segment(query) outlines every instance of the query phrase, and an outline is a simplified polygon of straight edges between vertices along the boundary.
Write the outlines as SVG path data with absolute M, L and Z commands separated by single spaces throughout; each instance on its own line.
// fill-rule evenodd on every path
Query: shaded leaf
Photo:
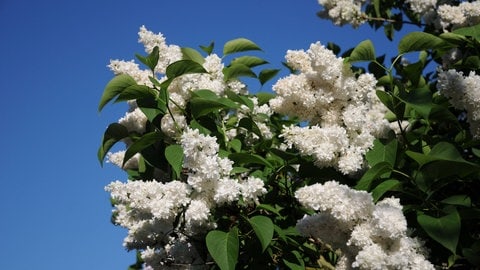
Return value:
M 375 165 L 366 171 L 364 175 L 360 179 L 355 187 L 355 189 L 360 190 L 364 190 L 369 191 L 372 184 L 374 180 L 378 179 L 383 174 L 391 172 L 393 168 L 392 167 L 388 162 L 380 162 Z
M 171 166 L 172 168 L 175 172 L 177 177 L 180 177 L 183 164 L 184 155 L 183 153 L 183 149 L 181 145 L 174 144 L 166 147 L 165 152 L 165 157 L 168 162 Z
M 129 136 L 129 133 L 126 127 L 118 123 L 111 123 L 107 128 L 103 136 L 102 143 L 98 150 L 97 156 L 100 163 L 102 166 L 106 155 L 113 145 L 119 141 Z
M 122 166 L 131 158 L 136 154 L 140 152 L 144 149 L 150 146 L 163 139 L 164 137 L 162 133 L 156 132 L 151 132 L 145 134 L 136 141 L 131 144 L 128 148 L 125 153 L 123 162 Z
M 460 216 L 456 210 L 449 213 L 449 214 L 439 218 L 432 217 L 421 213 L 417 216 L 417 220 L 420 225 L 431 238 L 439 243 L 450 251 L 454 254 L 456 254 L 456 250 L 459 238 L 461 226 L 461 221 Z
M 136 57 L 144 64 L 148 67 L 149 67 L 151 71 L 154 71 L 159 59 L 159 47 L 157 46 L 155 46 L 150 54 L 146 57 L 136 54 Z
M 211 54 L 214 48 L 214 42 L 212 41 L 208 46 L 204 46 L 200 45 L 199 47 L 205 52 L 209 55 Z
M 393 190 L 401 186 L 401 182 L 397 180 L 393 179 L 389 179 L 384 181 L 375 187 L 372 191 L 372 195 L 374 202 L 378 201 L 386 192 Z
M 262 85 L 266 84 L 265 83 L 273 78 L 279 73 L 280 69 L 263 69 L 265 70 L 261 70 L 258 77 L 261 84 Z
M 210 254 L 221 270 L 234 270 L 238 259 L 239 248 L 238 229 L 234 226 L 228 233 L 217 230 L 213 230 L 208 233 L 206 237 L 206 242 L 207 248 Z
M 106 85 L 106 86 L 103 93 L 99 103 L 98 110 L 99 111 L 101 111 L 106 104 L 118 95 L 126 88 L 130 86 L 135 85 L 137 84 L 135 80 L 130 76 L 125 74 L 121 74 L 116 76 Z
M 250 164 L 257 164 L 264 165 L 268 167 L 274 167 L 267 160 L 260 156 L 255 154 L 243 153 L 232 153 L 227 157 L 236 163 L 241 165 Z
M 270 243 L 273 237 L 274 229 L 274 225 L 270 218 L 269 218 L 265 216 L 255 216 L 253 217 L 248 219 L 248 220 L 261 244 L 262 248 L 263 253 Z

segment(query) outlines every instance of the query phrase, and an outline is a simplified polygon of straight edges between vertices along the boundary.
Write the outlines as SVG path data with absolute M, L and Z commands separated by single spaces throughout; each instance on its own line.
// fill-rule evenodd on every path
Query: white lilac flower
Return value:
M 422 15 L 435 8 L 437 3 L 437 0 L 406 0 L 405 2 L 410 5 L 410 9 L 415 13 Z
M 480 75 L 477 75 L 474 71 L 470 72 L 468 76 L 464 76 L 462 72 L 458 72 L 452 69 L 453 70 L 441 71 L 438 74 L 437 88 L 440 94 L 448 98 L 451 104 L 458 110 L 465 110 L 467 114 L 467 120 L 470 125 L 470 133 L 476 138 L 480 138 Z
M 353 27 L 357 27 L 361 24 L 365 22 L 365 15 L 362 11 L 362 5 L 367 1 L 363 0 L 318 0 L 319 4 L 323 6 L 324 10 L 318 13 L 321 17 L 330 19 L 337 25 L 351 24 Z
M 138 84 L 142 85 L 153 86 L 148 77 L 152 75 L 150 71 L 146 70 L 141 70 L 138 65 L 133 60 L 129 61 L 117 60 L 110 60 L 110 64 L 108 66 L 115 75 L 124 74 L 131 76 Z
M 403 214 L 401 205 L 399 200 L 395 198 L 386 198 L 374 205 L 370 193 L 354 190 L 345 185 L 341 185 L 334 181 L 329 181 L 323 184 L 316 184 L 301 188 L 294 194 L 303 206 L 316 211 L 312 216 L 306 216 L 297 222 L 296 228 L 302 235 L 311 237 L 340 250 L 341 254 L 338 269 L 346 269 L 357 268 L 366 270 L 375 269 L 417 269 L 434 270 L 433 265 L 425 258 L 427 254 L 422 242 L 415 238 L 409 237 L 406 220 Z
M 302 155 L 309 155 L 315 158 L 315 164 L 320 167 L 333 167 L 345 174 L 353 174 L 364 168 L 364 154 L 371 148 L 376 137 L 383 137 L 390 128 L 388 121 L 384 117 L 387 109 L 376 96 L 376 78 L 371 74 L 361 74 L 357 79 L 341 57 L 336 57 L 332 52 L 318 42 L 311 45 L 307 51 L 287 51 L 287 64 L 299 70 L 299 74 L 292 74 L 277 81 L 273 87 L 278 96 L 270 100 L 270 107 L 276 112 L 300 118 L 299 120 L 309 122 L 306 127 L 284 127 L 281 135 L 289 146 L 297 148 Z
M 129 132 L 136 132 L 140 134 L 144 133 L 146 128 L 147 118 L 144 113 L 139 109 L 141 108 L 135 108 L 135 109 L 126 113 L 125 116 L 119 119 L 118 123 L 126 127 Z
M 138 33 L 139 37 L 139 42 L 143 44 L 147 53 L 151 53 L 154 47 L 157 46 L 159 47 L 159 59 L 157 65 L 155 69 L 156 72 L 164 74 L 167 66 L 174 62 L 178 61 L 182 59 L 182 53 L 180 47 L 176 45 L 167 45 L 165 39 L 161 33 L 156 34 L 148 30 L 147 30 L 145 26 L 141 26 Z

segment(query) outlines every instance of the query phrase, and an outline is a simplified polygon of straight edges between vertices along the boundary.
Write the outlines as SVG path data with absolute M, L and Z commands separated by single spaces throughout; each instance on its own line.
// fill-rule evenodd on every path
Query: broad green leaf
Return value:
M 374 202 L 378 201 L 386 192 L 393 190 L 401 186 L 401 182 L 397 180 L 393 179 L 389 179 L 384 181 L 375 187 L 372 191 L 372 195 Z
M 115 102 L 125 101 L 132 100 L 147 98 L 151 98 L 154 99 L 157 97 L 158 91 L 155 90 L 149 87 L 148 86 L 135 84 L 130 86 L 126 88 L 121 92 L 119 94 Z
M 210 100 L 217 100 L 219 97 L 216 93 L 210 90 L 206 89 L 200 89 L 191 92 L 192 97 L 198 97 Z
M 259 204 L 258 206 L 257 204 L 257 209 L 262 209 L 270 212 L 276 214 L 276 215 L 281 216 L 280 211 L 284 208 L 278 205 L 275 205 L 275 207 L 269 204 Z
M 113 145 L 119 141 L 129 136 L 129 133 L 126 127 L 118 123 L 111 123 L 107 128 L 103 136 L 102 143 L 98 150 L 98 159 L 101 165 L 102 165 L 106 155 Z
M 446 43 L 440 38 L 431 34 L 423 32 L 412 32 L 407 34 L 403 37 L 399 43 L 398 48 L 400 54 L 409 52 L 427 50 L 432 49 L 436 49 L 440 47 Z
M 183 55 L 183 59 L 186 60 L 191 60 L 200 64 L 202 64 L 206 61 L 205 60 L 201 54 L 196 50 L 192 48 L 186 47 L 182 47 L 181 50 Z
M 248 219 L 248 220 L 261 244 L 262 248 L 263 253 L 270 243 L 273 237 L 274 229 L 274 225 L 270 218 L 269 218 L 265 216 L 255 216 L 253 217 Z
M 136 57 L 144 64 L 148 67 L 149 67 L 151 71 L 154 71 L 159 59 L 159 47 L 157 46 L 155 46 L 150 54 L 146 57 L 136 54 Z
M 382 90 L 378 90 L 377 89 L 376 94 L 379 99 L 389 110 L 393 112 L 395 111 L 395 107 L 393 101 L 393 97 L 388 93 Z
M 462 163 L 473 166 L 478 167 L 476 164 L 466 161 L 458 151 L 455 146 L 447 142 L 439 142 L 434 146 L 428 154 L 423 154 L 411 151 L 406 151 L 406 154 L 417 162 L 420 166 L 424 166 L 425 164 L 436 161 L 447 161 L 459 163 Z
M 230 79 L 235 79 L 239 77 L 250 77 L 255 78 L 257 77 L 255 73 L 251 70 L 251 68 L 243 64 L 239 63 L 235 64 L 233 64 L 224 68 L 223 67 L 224 80 L 227 81 Z
M 392 167 L 388 162 L 380 162 L 375 165 L 371 168 L 367 170 L 358 182 L 356 186 L 355 185 L 355 189 L 360 190 L 364 190 L 369 191 L 374 180 L 378 179 L 383 174 L 391 172 L 393 168 Z
M 137 99 L 136 102 L 141 111 L 142 111 L 150 122 L 154 122 L 154 119 L 159 115 L 163 115 L 165 114 L 167 110 L 165 101 L 159 98 L 155 99 L 151 98 L 145 98 L 141 99 Z
M 480 24 L 478 24 L 473 26 L 456 29 L 452 32 L 455 34 L 457 34 L 465 36 L 470 36 L 474 38 L 478 41 L 480 41 Z
M 439 35 L 439 37 L 450 43 L 452 43 L 458 45 L 462 44 L 468 40 L 464 35 L 456 34 L 451 32 L 447 32 Z
M 259 79 L 261 85 L 264 85 L 265 83 L 273 78 L 279 73 L 280 69 L 263 69 L 265 70 L 261 70 L 258 76 L 258 80 Z
M 99 103 L 98 110 L 99 111 L 101 111 L 106 104 L 118 95 L 126 88 L 130 86 L 135 85 L 137 84 L 135 80 L 130 76 L 125 74 L 121 74 L 114 77 L 106 86 L 103 93 Z
M 239 248 L 238 229 L 234 226 L 228 233 L 221 231 L 217 230 L 213 230 L 208 233 L 206 237 L 206 245 L 209 252 L 212 257 L 218 266 L 222 270 L 234 270 L 238 259 Z
M 453 205 L 457 205 L 461 206 L 470 207 L 472 206 L 472 202 L 470 197 L 467 195 L 453 195 L 441 201 L 443 203 Z
M 190 60 L 180 60 L 169 65 L 166 69 L 166 74 L 169 79 L 175 78 L 182 75 L 186 74 L 197 73 L 207 73 L 207 72 L 203 67 L 202 65 L 194 61 Z
M 327 44 L 326 48 L 330 50 L 336 55 L 338 55 L 341 51 L 341 47 L 336 44 L 332 42 L 327 42 Z
M 480 149 L 474 148 L 472 148 L 472 152 L 476 157 L 480 157 Z
M 422 116 L 427 119 L 428 119 L 433 106 L 432 99 L 432 94 L 428 88 L 418 88 L 407 92 L 403 92 L 397 97 L 401 100 L 410 106 Z
M 290 252 L 294 257 L 298 263 L 293 263 L 285 259 L 283 259 L 283 261 L 287 267 L 288 267 L 292 270 L 305 270 L 305 264 L 303 260 L 302 255 L 296 250 L 294 250 Z
M 246 153 L 232 153 L 227 157 L 236 163 L 241 165 L 250 164 L 257 164 L 264 165 L 271 168 L 273 167 L 272 164 L 259 155 Z
M 239 95 L 233 92 L 234 91 L 227 91 L 229 90 L 225 91 L 225 92 L 228 98 L 235 102 L 242 104 L 246 106 L 247 106 L 252 112 L 254 108 L 254 104 L 253 101 L 249 98 L 243 95 Z
M 238 139 L 233 139 L 228 142 L 229 147 L 234 150 L 234 151 L 238 153 L 239 152 L 241 152 L 242 144 L 242 142 Z
M 237 104 L 232 101 L 228 99 L 223 98 L 219 98 L 215 100 L 208 99 L 197 97 L 190 99 L 191 107 L 191 111 L 193 115 L 193 116 L 197 118 L 205 115 L 211 112 L 215 112 L 224 109 L 232 109 L 238 107 Z
M 420 213 L 417 217 L 417 220 L 420 225 L 431 238 L 439 243 L 450 251 L 454 254 L 456 254 L 456 251 L 460 233 L 461 225 L 461 219 L 459 214 L 456 209 L 447 215 L 437 218 Z
M 375 54 L 375 50 L 373 44 L 370 40 L 367 40 L 360 42 L 353 50 L 347 60 L 349 63 L 364 61 L 372 61 L 376 60 Z
M 225 56 L 232 53 L 248 51 L 253 50 L 260 50 L 261 52 L 261 48 L 253 42 L 247 39 L 243 38 L 239 38 L 237 39 L 231 40 L 226 43 L 225 44 L 223 50 L 223 55 Z
M 249 67 L 253 67 L 269 63 L 267 61 L 259 57 L 253 56 L 242 56 L 232 60 L 231 63 L 232 65 L 237 64 L 241 64 L 245 65 Z
M 369 165 L 373 166 L 381 162 L 386 162 L 394 168 L 396 161 L 396 157 L 398 145 L 398 141 L 395 139 L 388 142 L 383 141 L 385 140 L 376 139 L 373 144 L 373 148 L 366 153 L 366 159 Z
M 131 158 L 137 153 L 141 152 L 141 151 L 150 146 L 163 139 L 164 139 L 164 137 L 162 133 L 156 132 L 151 132 L 145 134 L 136 141 L 131 144 L 126 151 L 125 154 L 122 166 Z
M 184 159 L 183 149 L 181 145 L 174 144 L 166 147 L 165 152 L 165 157 L 168 162 L 176 173 L 177 177 L 180 177 L 183 164 L 183 157 Z

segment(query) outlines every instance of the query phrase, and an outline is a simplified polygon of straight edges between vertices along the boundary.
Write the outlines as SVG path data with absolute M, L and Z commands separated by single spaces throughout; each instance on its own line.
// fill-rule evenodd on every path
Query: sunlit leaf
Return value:
M 417 217 L 417 220 L 420 225 L 431 238 L 439 243 L 450 251 L 454 254 L 456 253 L 457 246 L 460 234 L 461 225 L 461 221 L 460 216 L 456 210 L 447 215 L 437 218 L 420 213 Z
M 184 159 L 183 149 L 181 145 L 174 144 L 166 147 L 165 152 L 165 157 L 168 162 L 171 166 L 175 172 L 177 177 L 180 177 L 183 164 L 183 157 Z
M 399 43 L 398 48 L 400 54 L 409 52 L 426 50 L 439 48 L 439 47 L 445 45 L 444 41 L 440 38 L 428 33 L 422 32 L 412 32 L 407 34 L 403 37 Z
M 353 63 L 353 62 L 368 61 L 373 61 L 376 59 L 375 54 L 375 50 L 373 44 L 370 40 L 365 40 L 358 44 L 353 50 L 348 58 L 348 62 Z
M 101 111 L 106 104 L 118 95 L 125 89 L 130 86 L 135 85 L 137 84 L 135 80 L 130 76 L 125 74 L 121 74 L 114 77 L 106 86 L 103 93 L 99 103 L 98 110 L 99 111 Z
M 261 50 L 261 48 L 253 42 L 247 39 L 243 38 L 239 38 L 237 39 L 231 40 L 224 44 L 223 53 L 224 56 L 230 54 L 238 52 L 241 52 L 255 50 Z
M 274 227 L 273 223 L 270 218 L 269 218 L 265 216 L 255 216 L 253 217 L 248 219 L 248 220 L 261 244 L 262 248 L 262 253 L 267 248 L 271 241 L 273 237 Z

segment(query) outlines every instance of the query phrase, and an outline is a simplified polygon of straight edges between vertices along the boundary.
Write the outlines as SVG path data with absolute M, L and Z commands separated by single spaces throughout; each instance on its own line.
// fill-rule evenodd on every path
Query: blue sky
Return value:
M 110 59 L 133 59 L 135 53 L 143 53 L 143 48 L 137 42 L 137 30 L 142 25 L 155 32 L 162 32 L 168 43 L 197 48 L 214 40 L 218 49 L 228 40 L 239 37 L 251 39 L 264 49 L 263 57 L 272 63 L 272 67 L 279 67 L 287 49 L 307 49 L 310 43 L 334 41 L 346 49 L 368 38 L 373 40 L 379 51 L 394 48 L 395 43 L 386 42 L 381 29 L 377 34 L 366 26 L 354 32 L 350 26 L 340 28 L 315 16 L 320 7 L 315 0 L 302 1 L 294 0 L 265 0 L 223 1 L 219 0 L 189 1 L 140 1 L 86 0 L 81 1 L 53 0 L 0 0 L 0 89 L 2 96 L 0 111 L 4 124 L 0 131 L 0 182 L 0 230 L 3 234 L 0 246 L 0 269 L 124 269 L 134 261 L 134 252 L 128 253 L 121 247 L 126 231 L 111 224 L 109 198 L 103 187 L 111 181 L 127 179 L 123 172 L 108 164 L 102 169 L 95 156 L 104 130 L 109 123 L 117 121 L 126 111 L 123 105 L 108 105 L 101 114 L 97 112 L 98 101 L 105 85 L 113 76 L 106 66 Z

